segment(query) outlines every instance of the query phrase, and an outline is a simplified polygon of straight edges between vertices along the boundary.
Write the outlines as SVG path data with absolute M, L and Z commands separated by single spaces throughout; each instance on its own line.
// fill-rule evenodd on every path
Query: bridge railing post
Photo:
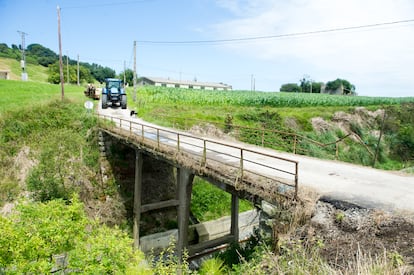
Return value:
M 207 157 L 207 153 L 206 142 L 207 142 L 204 138 L 203 143 L 203 154 L 202 165 L 206 165 Z
M 295 133 L 294 137 L 293 152 L 295 155 L 296 153 L 297 139 L 297 135 Z
M 178 132 L 177 135 L 177 151 L 180 152 L 180 136 Z
M 144 139 L 144 126 L 145 125 L 141 124 L 141 132 L 142 142 Z
M 159 150 L 160 146 L 160 135 L 159 128 L 157 128 L 157 147 Z
M 298 162 L 295 162 L 295 199 L 297 198 L 298 194 Z
M 243 179 L 243 168 L 244 170 L 243 163 L 244 163 L 243 158 L 243 150 L 244 149 L 240 148 L 240 181 L 244 180 Z

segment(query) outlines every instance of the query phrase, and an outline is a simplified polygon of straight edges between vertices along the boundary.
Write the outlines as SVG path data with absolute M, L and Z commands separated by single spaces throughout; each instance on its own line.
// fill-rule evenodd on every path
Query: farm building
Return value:
M 139 81 L 138 85 L 150 85 L 164 87 L 187 88 L 191 89 L 210 90 L 232 90 L 232 87 L 233 86 L 221 83 L 203 82 L 194 81 L 176 80 L 171 79 L 167 78 L 151 77 L 141 77 Z
M 10 71 L 6 70 L 0 70 L 0 79 L 8 79 L 6 80 L 10 79 Z

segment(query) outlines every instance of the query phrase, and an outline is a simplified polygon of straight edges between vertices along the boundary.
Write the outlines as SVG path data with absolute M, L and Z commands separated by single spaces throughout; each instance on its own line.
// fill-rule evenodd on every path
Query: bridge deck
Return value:
M 296 161 L 268 154 L 239 145 L 209 138 L 205 138 L 178 131 L 149 124 L 103 115 L 97 115 L 105 120 L 100 120 L 100 128 L 112 135 L 133 145 L 139 149 L 145 151 L 169 161 L 176 165 L 191 169 L 197 176 L 208 178 L 220 183 L 224 183 L 239 191 L 270 201 L 275 201 L 281 196 L 296 198 L 298 190 L 298 162 Z

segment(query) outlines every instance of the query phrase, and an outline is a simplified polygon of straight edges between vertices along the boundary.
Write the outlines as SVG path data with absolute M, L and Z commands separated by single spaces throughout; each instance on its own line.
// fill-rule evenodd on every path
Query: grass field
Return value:
M 4 80 L 0 80 L 0 115 L 5 112 L 10 110 L 11 111 L 27 108 L 34 104 L 43 104 L 49 102 L 54 99 L 61 99 L 61 89 L 60 85 L 41 83 L 29 81 L 23 82 L 24 81 Z M 65 97 L 79 103 L 86 99 L 83 93 L 84 88 L 82 86 L 68 85 L 65 88 Z
M 8 58 L 0 57 L 0 70 L 9 70 L 11 73 L 10 79 L 13 80 L 20 80 L 21 78 L 21 72 L 22 70 L 20 66 L 20 62 L 17 60 Z M 27 73 L 28 75 L 29 81 L 42 82 L 47 82 L 47 78 L 48 78 L 47 72 L 48 68 L 39 65 L 35 65 L 27 63 L 26 66 Z

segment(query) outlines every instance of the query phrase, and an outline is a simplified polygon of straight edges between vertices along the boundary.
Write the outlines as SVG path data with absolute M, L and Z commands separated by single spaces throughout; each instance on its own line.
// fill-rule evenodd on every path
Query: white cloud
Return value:
M 378 81 L 374 76 L 389 77 L 389 82 L 398 82 L 399 88 L 406 81 L 405 93 L 411 92 L 409 78 L 407 72 L 413 72 L 411 67 L 414 62 L 414 23 L 408 23 L 381 27 L 293 37 L 251 41 L 247 43 L 237 43 L 225 45 L 234 52 L 261 60 L 269 60 L 292 59 L 292 66 L 297 66 L 298 74 L 304 73 L 313 74 L 301 71 L 303 64 L 321 75 L 350 75 L 356 79 L 348 79 L 359 87 L 376 87 L 385 81 Z M 234 17 L 218 24 L 213 27 L 216 34 L 221 39 L 264 36 L 331 29 L 410 19 L 414 19 L 414 2 L 409 0 L 302 0 L 280 1 L 238 0 L 226 1 L 222 0 L 217 2 L 219 6 L 233 13 Z M 332 79 L 319 79 L 324 82 Z

